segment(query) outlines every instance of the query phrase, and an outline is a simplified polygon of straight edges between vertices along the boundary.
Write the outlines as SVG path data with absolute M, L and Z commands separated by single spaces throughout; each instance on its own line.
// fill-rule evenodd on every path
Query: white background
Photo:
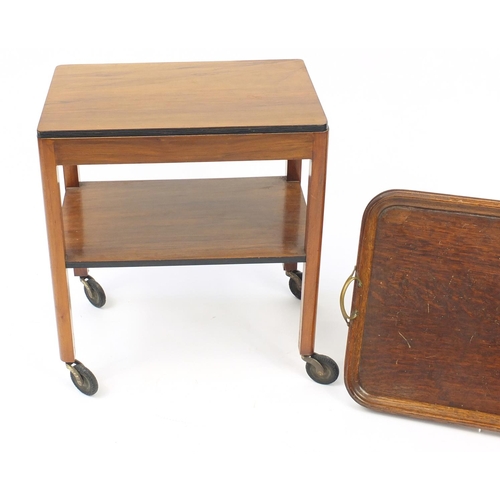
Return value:
M 107 291 L 108 303 L 101 311 L 89 305 L 77 280 L 70 277 L 77 356 L 96 374 L 101 386 L 94 398 L 83 397 L 73 386 L 58 354 L 35 130 L 55 65 L 74 63 L 304 58 L 329 121 L 331 138 L 316 350 L 335 358 L 342 371 L 347 331 L 338 308 L 339 290 L 356 262 L 360 220 L 367 202 L 382 190 L 401 188 L 499 199 L 500 73 L 499 17 L 491 2 L 329 2 L 325 1 L 209 2 L 67 2 L 49 1 L 4 7 L 0 17 L 1 275 L 0 371 L 2 386 L 0 421 L 0 498 L 222 498 L 323 498 L 372 496 L 388 498 L 478 498 L 497 494 L 499 434 L 381 414 L 360 407 L 348 396 L 341 378 L 331 386 L 317 385 L 307 377 L 297 349 L 299 303 L 290 293 L 280 265 L 93 270 L 93 274 Z M 183 166 L 187 175 L 253 175 L 263 170 L 284 172 L 284 165 L 224 164 L 207 167 Z M 83 170 L 84 180 L 101 176 L 176 176 L 180 166 L 159 169 Z

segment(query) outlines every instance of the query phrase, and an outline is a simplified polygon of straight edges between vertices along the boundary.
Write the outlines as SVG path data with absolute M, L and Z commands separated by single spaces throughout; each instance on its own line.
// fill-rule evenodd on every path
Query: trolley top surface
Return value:
M 140 136 L 159 135 L 243 134 L 256 133 L 318 132 L 327 130 L 327 120 L 303 61 L 299 60 L 265 60 L 261 61 L 247 61 L 74 65 L 58 66 L 55 70 L 38 127 L 38 137 L 43 138 Z

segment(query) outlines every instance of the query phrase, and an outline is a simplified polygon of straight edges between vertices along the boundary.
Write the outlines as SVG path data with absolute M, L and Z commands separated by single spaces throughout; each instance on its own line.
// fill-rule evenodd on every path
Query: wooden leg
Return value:
M 287 181 L 289 181 L 300 182 L 301 178 L 301 174 L 302 160 L 298 159 L 300 160 L 288 160 L 287 165 Z
M 294 160 L 287 160 L 287 181 L 292 182 L 300 182 L 301 178 L 302 160 L 298 159 Z M 282 265 L 284 270 L 286 272 L 294 271 L 298 269 L 298 263 L 286 263 Z
M 73 268 L 74 276 L 79 277 L 86 277 L 89 275 L 89 271 L 88 268 Z
M 316 133 L 314 137 L 313 155 L 309 177 L 306 222 L 306 262 L 302 282 L 302 294 L 301 325 L 299 343 L 299 348 L 301 356 L 311 356 L 314 352 L 315 334 L 319 284 L 320 264 L 325 194 L 328 136 L 328 132 Z
M 79 182 L 78 165 L 64 165 L 63 168 L 64 180 L 66 188 L 71 187 L 79 187 L 80 183 Z
M 78 187 L 80 186 L 78 169 L 78 165 L 64 165 L 63 168 L 65 187 L 67 188 L 74 187 Z M 87 268 L 74 268 L 74 276 L 81 277 L 88 276 L 89 272 Z
M 72 330 L 69 291 L 65 263 L 64 236 L 60 193 L 53 147 L 53 141 L 39 139 L 39 149 L 46 219 L 54 298 L 59 342 L 60 356 L 64 362 L 71 363 L 75 361 L 74 346 Z

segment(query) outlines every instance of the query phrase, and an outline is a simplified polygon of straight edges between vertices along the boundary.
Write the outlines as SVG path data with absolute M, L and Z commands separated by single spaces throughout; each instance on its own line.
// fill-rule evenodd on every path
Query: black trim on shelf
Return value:
M 278 263 L 282 264 L 300 262 L 306 262 L 306 255 L 299 255 L 291 257 L 281 257 L 261 258 L 257 257 L 247 258 L 223 259 L 196 259 L 182 260 L 157 260 L 131 261 L 91 262 L 66 262 L 66 268 L 105 268 L 128 267 L 144 267 L 167 266 L 207 265 L 245 264 L 253 264 Z
M 110 137 L 133 137 L 156 136 L 200 135 L 246 134 L 296 133 L 313 132 L 324 132 L 328 130 L 327 123 L 320 125 L 275 126 L 239 127 L 194 128 L 150 129 L 123 129 L 101 130 L 82 130 L 46 131 L 37 131 L 38 138 L 84 138 L 99 137 L 103 138 Z

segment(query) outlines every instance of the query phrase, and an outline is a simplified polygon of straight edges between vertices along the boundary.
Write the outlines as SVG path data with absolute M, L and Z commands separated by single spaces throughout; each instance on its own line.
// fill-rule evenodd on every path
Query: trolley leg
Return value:
M 292 182 L 301 182 L 302 160 L 300 159 L 295 159 L 293 160 L 287 160 L 287 181 Z M 298 263 L 293 262 L 291 263 L 284 263 L 283 266 L 284 271 L 287 273 L 298 270 Z
M 289 287 L 291 292 L 297 299 L 301 299 L 302 279 L 302 272 L 298 270 L 298 262 L 288 262 L 283 264 L 283 268 L 287 277 L 289 277 Z M 293 159 L 287 161 L 287 182 L 297 182 L 300 184 L 301 179 L 302 163 L 302 159 Z M 287 214 L 292 207 L 285 206 L 285 211 Z M 290 202 L 287 197 L 286 205 Z
M 89 275 L 89 271 L 88 268 L 73 268 L 74 276 L 79 277 L 81 278 L 86 277 Z
M 65 261 L 65 250 L 61 200 L 55 160 L 53 141 L 38 139 L 43 191 L 46 219 L 53 288 L 58 333 L 60 354 L 61 360 L 67 363 L 73 363 L 75 359 L 71 319 L 70 302 Z
M 78 167 L 77 165 L 63 165 L 64 182 L 66 188 L 77 187 L 81 186 L 80 185 Z M 74 268 L 74 276 L 80 277 L 84 277 L 88 276 L 89 272 L 87 268 Z
M 283 264 L 283 268 L 286 273 L 298 270 L 298 263 L 292 262 L 294 263 L 285 263 Z
M 79 187 L 80 183 L 79 184 L 79 180 L 78 165 L 63 165 L 63 171 L 65 186 L 66 188 L 71 187 Z
M 326 175 L 328 132 L 314 134 L 313 156 L 310 169 L 307 202 L 305 246 L 306 250 L 306 262 L 304 269 L 302 285 L 301 324 L 299 342 L 299 348 L 301 356 L 311 356 L 314 352 L 316 321 L 316 315 L 317 311 L 322 235 L 324 208 Z
M 301 178 L 302 159 L 296 159 L 294 160 L 288 160 L 287 163 L 287 181 L 300 182 Z
M 309 179 L 306 221 L 306 263 L 304 270 L 302 288 L 301 331 L 300 329 L 299 347 L 302 358 L 306 363 L 306 372 L 316 382 L 322 384 L 331 384 L 339 377 L 339 368 L 336 362 L 327 356 L 315 353 L 314 351 L 320 268 L 320 262 L 323 224 L 325 193 L 328 132 L 314 134 L 314 139 L 312 160 Z

